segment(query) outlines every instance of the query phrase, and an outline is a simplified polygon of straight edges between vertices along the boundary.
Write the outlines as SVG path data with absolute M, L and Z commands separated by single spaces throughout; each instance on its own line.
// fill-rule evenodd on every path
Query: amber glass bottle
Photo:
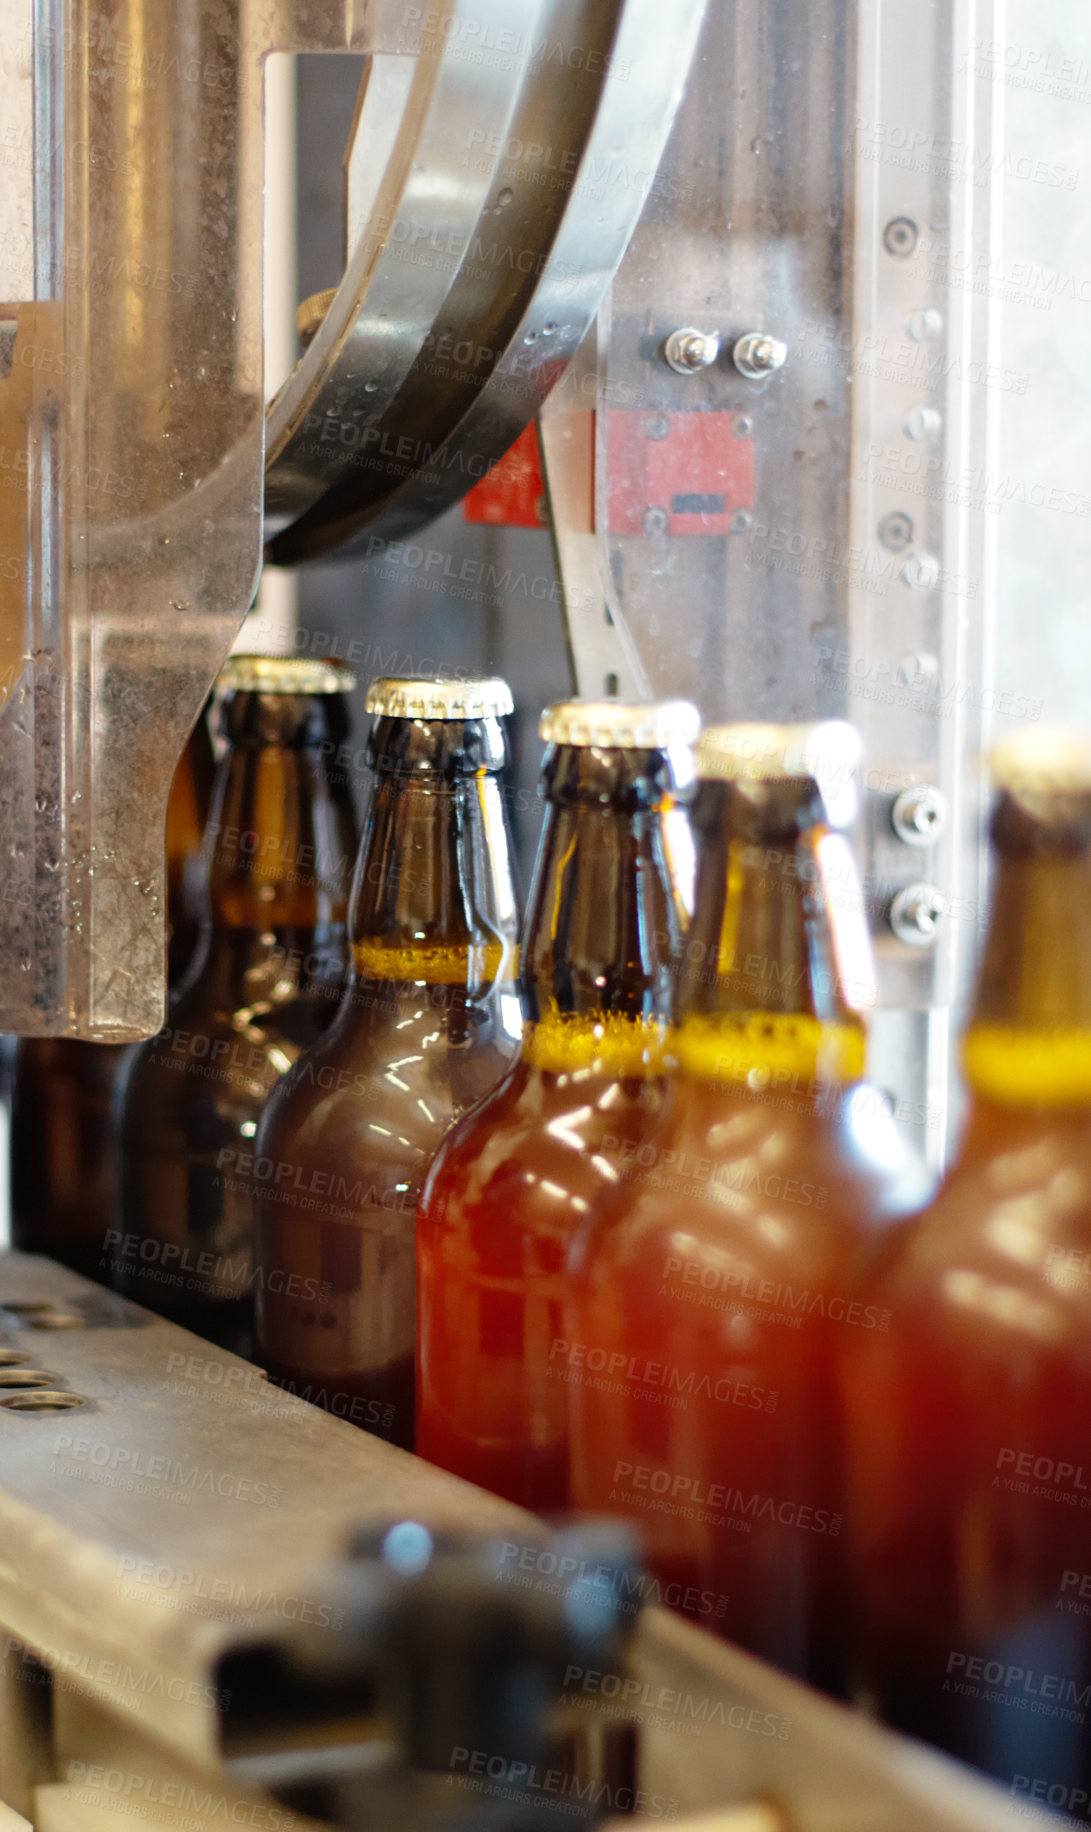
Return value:
M 131 1046 L 93 1043 L 64 1037 L 21 1039 L 15 1043 L 12 1105 L 11 1162 L 12 1240 L 20 1250 L 45 1254 L 96 1280 L 105 1277 L 104 1244 L 107 1230 L 117 1225 L 117 1156 L 111 1109 L 119 1066 Z M 182 755 L 171 790 L 166 821 L 168 984 L 176 985 L 193 953 L 199 915 L 193 875 L 209 806 L 214 761 L 207 719 L 202 713 Z
M 268 1105 L 257 1140 L 254 1171 L 258 1193 L 258 1357 L 273 1378 L 291 1391 L 406 1448 L 413 1442 L 414 1214 L 423 1173 L 447 1127 L 496 1081 L 516 1048 L 518 1008 L 514 987 L 517 918 L 509 826 L 500 774 L 508 758 L 502 718 L 512 710 L 510 691 L 501 680 L 386 680 L 373 683 L 366 704 L 375 717 L 368 748 L 376 779 L 354 882 L 350 921 L 353 972 L 333 1028 L 296 1066 Z
M 851 1481 L 849 1506 L 861 1683 L 888 1720 L 993 1773 L 1017 1799 L 1087 1817 L 1091 1786 L 1091 736 L 1041 731 L 1008 741 L 994 758 L 992 909 L 977 995 L 962 1051 L 971 1104 L 960 1154 L 933 1206 L 882 1244 L 860 1286 L 859 1301 L 890 1315 L 890 1331 L 845 1342 L 844 1389 Z
M 847 1092 L 864 1075 L 865 1031 L 860 1009 L 873 996 L 868 939 L 848 846 L 832 821 L 853 800 L 852 773 L 859 746 L 850 727 L 836 723 L 809 727 L 727 726 L 706 731 L 697 750 L 698 791 L 691 816 L 698 844 L 696 907 L 679 971 L 670 1052 L 676 1066 L 664 1112 L 652 1136 L 618 1165 L 625 1179 L 605 1194 L 579 1237 L 564 1335 L 572 1412 L 573 1502 L 582 1509 L 624 1514 L 638 1525 L 664 1600 L 797 1674 L 834 1688 L 838 1684 L 837 1556 L 843 1507 L 834 1433 L 834 1359 L 837 1336 L 873 1325 L 847 1301 L 847 1268 L 864 1233 L 895 1199 L 889 1176 L 869 1161 L 851 1122 Z
M 662 1098 L 662 1047 L 669 1010 L 671 957 L 685 918 L 682 878 L 672 852 L 675 837 L 688 838 L 676 800 L 691 775 L 698 714 L 684 701 L 649 706 L 569 702 L 544 714 L 546 816 L 525 928 L 521 976 L 526 1023 L 520 1055 L 498 1087 L 447 1137 L 429 1173 L 418 1216 L 418 1451 L 429 1460 L 529 1507 L 557 1511 L 568 1503 L 567 1389 L 563 1353 L 566 1263 L 574 1232 L 624 1154 L 646 1135 Z
M 222 674 L 222 729 L 228 745 L 217 771 L 204 851 L 204 908 L 196 956 L 160 1033 L 133 1053 L 125 1065 L 118 1092 L 121 1156 L 121 1216 L 107 1243 L 114 1283 L 128 1295 L 223 1345 L 245 1352 L 249 1346 L 253 1283 L 250 1165 L 257 1122 L 270 1089 L 333 1019 L 346 974 L 346 896 L 357 834 L 348 778 L 332 766 L 349 728 L 345 694 L 355 684 L 347 669 L 331 663 L 239 655 L 230 658 Z

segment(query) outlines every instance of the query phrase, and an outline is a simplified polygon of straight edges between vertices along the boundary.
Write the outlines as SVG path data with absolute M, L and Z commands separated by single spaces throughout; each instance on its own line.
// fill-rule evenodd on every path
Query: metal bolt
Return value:
M 906 435 L 915 441 L 934 439 L 941 433 L 943 426 L 943 415 L 934 408 L 926 406 L 917 406 L 910 410 L 904 419 L 903 426 Z
M 938 887 L 928 883 L 917 883 L 906 887 L 897 893 L 890 906 L 888 914 L 889 925 L 896 938 L 905 945 L 919 949 L 933 946 L 946 906 L 946 900 Z
M 882 546 L 892 552 L 902 552 L 911 546 L 914 538 L 914 526 L 910 517 L 903 511 L 892 511 L 883 518 L 878 527 L 878 537 Z
M 714 363 L 719 355 L 720 341 L 716 335 L 704 333 L 691 327 L 676 329 L 666 340 L 664 351 L 665 360 L 674 371 L 683 375 L 692 375 Z
M 915 590 L 930 591 L 938 585 L 941 570 L 939 560 L 933 555 L 924 551 L 918 551 L 907 558 L 901 568 L 901 579 Z
M 728 530 L 732 534 L 739 534 L 746 533 L 751 525 L 751 516 L 746 510 L 738 509 L 732 514 Z
M 750 438 L 753 430 L 753 422 L 749 415 L 737 414 L 732 417 L 731 432 L 736 439 Z
M 891 820 L 894 831 L 905 844 L 915 847 L 925 847 L 934 843 L 939 837 L 947 821 L 948 811 L 947 799 L 938 788 L 927 784 L 918 784 L 906 789 L 896 798 L 891 811 Z
M 910 314 L 906 322 L 906 331 L 914 341 L 921 342 L 940 337 L 944 327 L 943 317 L 940 311 L 934 307 L 918 308 Z
M 938 674 L 938 660 L 934 655 L 923 652 L 908 652 L 899 662 L 896 669 L 896 677 L 900 684 L 921 691 L 934 681 Z
M 912 255 L 917 246 L 919 235 L 917 224 L 910 218 L 903 215 L 889 221 L 883 231 L 882 239 L 885 250 L 896 258 L 905 259 Z
M 670 432 L 670 421 L 667 415 L 659 414 L 653 414 L 646 417 L 643 423 L 643 433 L 646 438 L 653 441 L 662 441 L 668 439 Z
M 644 511 L 642 519 L 643 530 L 646 535 L 655 536 L 666 534 L 669 528 L 669 516 L 667 511 L 660 507 L 650 507 Z
M 749 379 L 761 379 L 782 367 L 788 355 L 788 345 L 780 340 L 761 332 L 754 331 L 744 334 L 735 342 L 732 352 L 732 358 L 736 367 L 741 374 Z

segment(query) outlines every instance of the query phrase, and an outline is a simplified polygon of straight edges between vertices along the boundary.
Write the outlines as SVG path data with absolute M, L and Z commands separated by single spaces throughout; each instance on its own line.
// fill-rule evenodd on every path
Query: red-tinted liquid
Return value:
M 417 1450 L 424 1458 L 537 1511 L 561 1511 L 569 1505 L 567 1345 L 564 1316 L 568 1258 L 574 1236 L 623 1156 L 647 1132 L 662 1095 L 659 1081 L 624 1080 L 589 1071 L 558 1075 L 520 1061 L 491 1096 L 450 1134 L 425 1187 L 417 1222 L 419 1376 Z
M 1091 1114 L 1022 1112 L 978 1103 L 963 1159 L 929 1214 L 891 1239 L 861 1296 L 891 1312 L 890 1332 L 845 1341 L 844 1398 L 848 1431 L 858 1679 L 889 1721 L 991 1772 L 1018 1799 L 1085 1817 L 1091 1797 Z

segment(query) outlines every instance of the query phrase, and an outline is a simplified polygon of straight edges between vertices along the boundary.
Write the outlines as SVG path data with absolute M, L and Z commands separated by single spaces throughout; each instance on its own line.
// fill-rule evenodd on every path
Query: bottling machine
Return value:
M 1087 447 L 1091 22 L 1068 0 L 342 0 L 0 0 L 3 183 L 0 210 L 0 1029 L 122 1042 L 154 1032 L 163 1013 L 164 812 L 177 756 L 268 569 L 313 576 L 331 558 L 353 562 L 354 630 L 366 642 L 375 610 L 424 584 L 437 621 L 513 574 L 503 559 L 533 541 L 544 609 L 559 604 L 572 683 L 584 695 L 685 695 L 710 719 L 849 717 L 865 735 L 862 885 L 878 966 L 871 1074 L 884 1113 L 939 1170 L 956 1110 L 950 1040 L 982 929 L 981 748 L 1015 723 L 1078 716 L 1085 692 L 1091 453 Z M 121 1813 L 138 1824 L 547 1826 L 636 1814 L 740 1832 L 857 1827 L 981 1828 L 1050 1811 L 1032 1776 L 1014 1799 L 793 1684 L 656 1608 L 623 1542 L 564 1537 L 265 1386 L 257 1372 L 40 1259 L 0 1259 L 0 1828 L 93 1829 Z M 343 159 L 341 277 L 300 303 L 298 359 L 268 375 L 263 331 L 264 97 L 273 55 L 341 52 L 363 71 Z

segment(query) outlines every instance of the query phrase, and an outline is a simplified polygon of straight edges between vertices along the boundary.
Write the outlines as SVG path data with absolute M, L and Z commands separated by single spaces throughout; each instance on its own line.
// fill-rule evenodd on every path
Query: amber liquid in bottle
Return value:
M 418 1453 L 435 1463 L 532 1509 L 554 1511 L 569 1505 L 568 1402 L 564 1354 L 567 1265 L 574 1233 L 625 1153 L 647 1135 L 662 1098 L 662 1047 L 669 1010 L 671 953 L 679 938 L 685 909 L 669 852 L 669 823 L 678 821 L 676 763 L 666 750 L 581 747 L 560 742 L 547 753 L 544 775 L 547 811 L 525 930 L 521 978 L 527 1022 L 521 1052 L 501 1084 L 448 1136 L 430 1171 L 418 1218 Z
M 258 1196 L 258 1357 L 273 1379 L 291 1392 L 408 1449 L 413 1442 L 415 1313 L 414 1216 L 423 1174 L 447 1127 L 499 1079 L 516 1046 L 518 1005 L 514 988 L 517 918 L 509 829 L 499 774 L 507 759 L 506 742 L 498 717 L 419 719 L 379 715 L 369 743 L 376 780 L 355 878 L 351 914 L 352 974 L 334 1025 L 320 1043 L 298 1062 L 268 1105 L 255 1147 Z
M 852 890 L 851 862 L 843 836 L 832 831 L 813 780 L 701 781 L 691 816 L 698 841 L 696 908 L 679 978 L 671 1053 L 676 1062 L 662 1119 L 642 1150 L 629 1158 L 626 1180 L 603 1197 L 581 1236 L 566 1323 L 572 1416 L 573 1503 L 581 1509 L 626 1516 L 639 1528 L 659 1599 L 763 1657 L 831 1689 L 840 1687 L 839 1557 L 843 1504 L 834 1425 L 835 1340 L 848 1327 L 847 1275 L 855 1248 L 893 1195 L 875 1164 L 867 1162 L 846 1120 L 845 1095 L 864 1072 L 864 1026 L 849 997 L 845 924 L 825 884 L 844 873 L 843 895 Z M 867 981 L 867 938 L 857 915 L 859 968 Z
M 249 1171 L 257 1122 L 270 1090 L 334 1018 L 347 964 L 346 909 L 356 830 L 348 779 L 329 763 L 348 730 L 344 690 L 352 679 L 323 664 L 231 658 L 224 671 L 223 727 L 228 747 L 217 771 L 204 854 L 204 912 L 195 959 L 169 1011 L 167 1026 L 129 1058 L 119 1087 L 122 1213 L 107 1242 L 114 1284 L 127 1295 L 224 1346 L 248 1353 L 253 1305 L 253 1195 Z
M 11 1150 L 12 1241 L 22 1251 L 44 1254 L 95 1280 L 105 1278 L 104 1242 L 107 1230 L 117 1225 L 117 1155 L 112 1106 L 119 1069 L 131 1046 L 60 1037 L 18 1039 L 14 1048 Z M 214 763 L 207 719 L 202 713 L 184 752 L 173 780 L 166 825 L 168 932 L 168 984 L 176 986 L 193 954 L 199 921 L 191 869 L 198 857 L 209 806 Z
M 889 1721 L 990 1772 L 1034 1812 L 1053 1808 L 1084 1819 L 1091 1794 L 1091 921 L 1091 771 L 1085 760 L 1083 793 L 1001 789 L 993 820 L 995 876 L 991 918 L 976 1004 L 963 1045 L 971 1108 L 958 1158 L 932 1207 L 885 1242 L 858 1295 L 890 1316 L 889 1331 L 845 1342 L 844 1375 L 859 1683 Z

